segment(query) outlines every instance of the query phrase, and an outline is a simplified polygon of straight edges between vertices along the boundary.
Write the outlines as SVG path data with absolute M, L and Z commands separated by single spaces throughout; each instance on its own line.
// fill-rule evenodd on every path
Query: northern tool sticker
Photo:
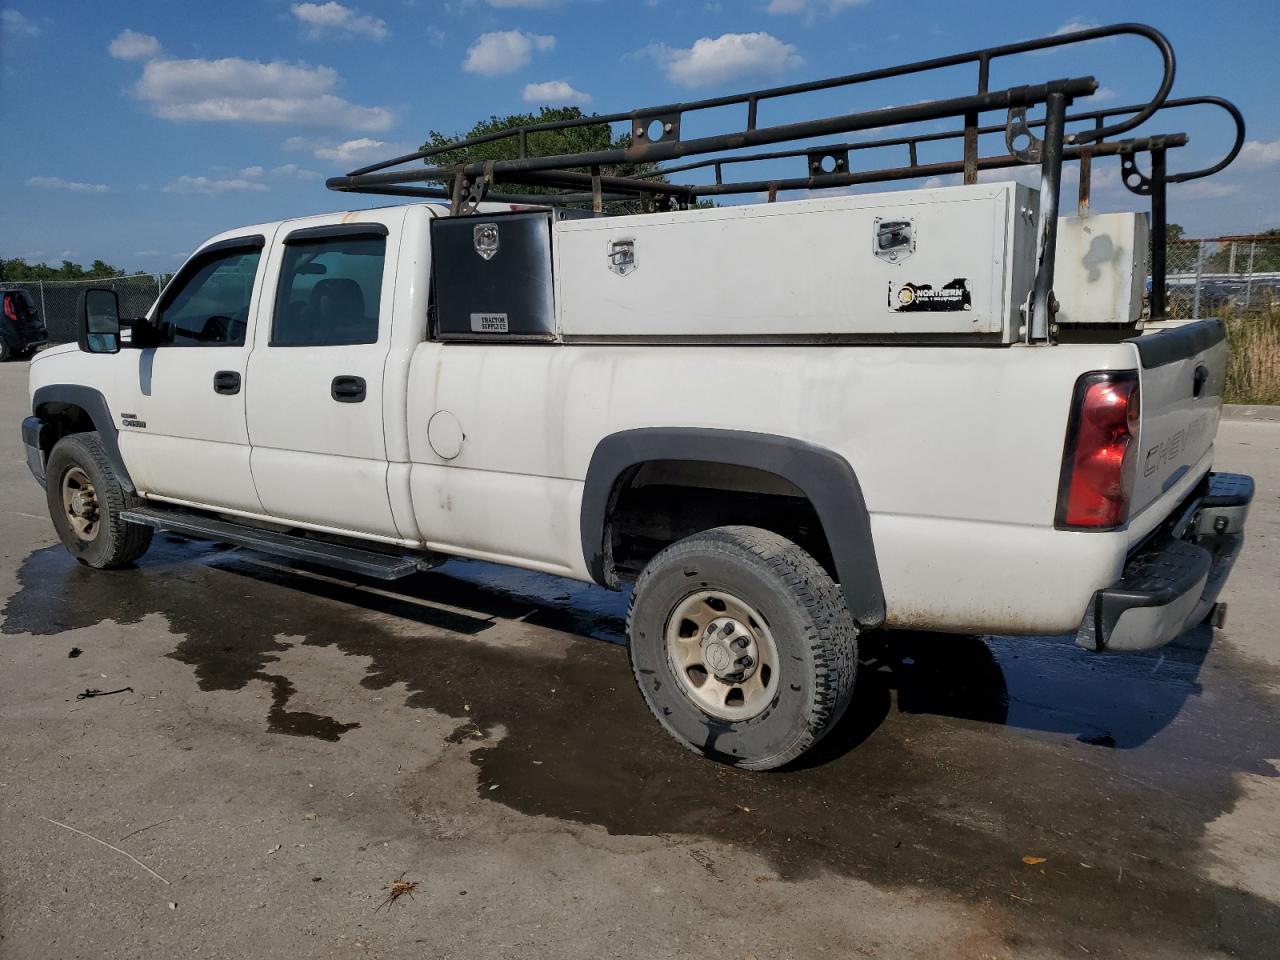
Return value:
M 888 293 L 888 307 L 895 312 L 933 312 L 962 311 L 972 309 L 972 299 L 967 279 L 957 278 L 944 285 L 936 288 L 929 284 L 904 283 L 898 284 L 890 282 Z

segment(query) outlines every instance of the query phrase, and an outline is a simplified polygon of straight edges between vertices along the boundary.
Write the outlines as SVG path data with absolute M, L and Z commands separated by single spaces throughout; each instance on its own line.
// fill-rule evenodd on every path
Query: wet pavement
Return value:
M 281 563 L 243 551 L 162 536 L 135 569 L 104 574 L 80 568 L 53 540 L 29 481 L 2 523 L 8 597 L 1 613 L 0 956 L 141 956 L 201 945 L 203 955 L 286 956 L 304 935 L 309 956 L 631 956 L 1276 957 L 1280 935 L 1280 651 L 1274 649 L 1280 517 L 1280 424 L 1225 424 L 1221 464 L 1259 473 L 1252 539 L 1227 591 L 1233 610 L 1226 631 L 1202 629 L 1153 654 L 1095 657 L 1066 638 L 865 635 L 854 706 L 838 731 L 796 769 L 756 776 L 694 758 L 664 736 L 635 691 L 622 641 L 626 597 L 568 581 L 464 561 L 391 585 Z M 119 856 L 38 822 L 43 815 L 115 842 L 135 821 L 145 833 L 120 846 L 170 877 L 162 890 Z M 421 887 L 375 918 L 372 912 L 402 869 Z M 80 688 L 128 686 L 134 693 L 78 702 Z M 2 481 L 25 482 L 10 455 Z

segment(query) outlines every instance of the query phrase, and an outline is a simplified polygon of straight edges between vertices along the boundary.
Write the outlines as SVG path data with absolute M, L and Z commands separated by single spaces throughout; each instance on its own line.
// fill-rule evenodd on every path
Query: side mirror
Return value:
M 120 349 L 120 324 L 118 298 L 114 291 L 107 289 L 89 289 L 83 294 L 80 305 L 78 338 L 79 348 L 84 352 L 110 354 L 118 353 Z

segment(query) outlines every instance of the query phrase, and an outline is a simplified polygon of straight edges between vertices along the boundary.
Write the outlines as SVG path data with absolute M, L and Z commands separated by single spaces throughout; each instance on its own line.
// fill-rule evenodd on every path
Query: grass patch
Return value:
M 1238 404 L 1280 404 L 1280 308 L 1271 307 L 1263 313 L 1246 317 L 1224 315 L 1229 349 L 1224 402 Z

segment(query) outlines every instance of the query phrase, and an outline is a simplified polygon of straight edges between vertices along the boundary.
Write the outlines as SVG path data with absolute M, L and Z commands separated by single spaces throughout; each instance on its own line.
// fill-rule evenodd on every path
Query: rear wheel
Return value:
M 149 547 L 154 532 L 150 527 L 125 522 L 120 516 L 122 511 L 138 504 L 138 500 L 124 489 L 109 463 L 97 432 L 64 436 L 52 449 L 46 469 L 46 494 L 52 520 L 63 544 L 78 561 L 94 568 L 106 569 L 124 566 L 139 558 Z
M 15 355 L 13 350 L 7 341 L 2 337 L 0 337 L 0 362 L 4 362 L 9 360 Z
M 679 541 L 658 554 L 645 568 L 635 586 L 628 623 L 632 666 L 640 689 L 659 722 L 682 744 L 713 759 L 756 771 L 775 768 L 799 757 L 831 729 L 850 703 L 856 667 L 856 630 L 838 587 L 812 556 L 786 538 L 758 527 L 719 527 Z

